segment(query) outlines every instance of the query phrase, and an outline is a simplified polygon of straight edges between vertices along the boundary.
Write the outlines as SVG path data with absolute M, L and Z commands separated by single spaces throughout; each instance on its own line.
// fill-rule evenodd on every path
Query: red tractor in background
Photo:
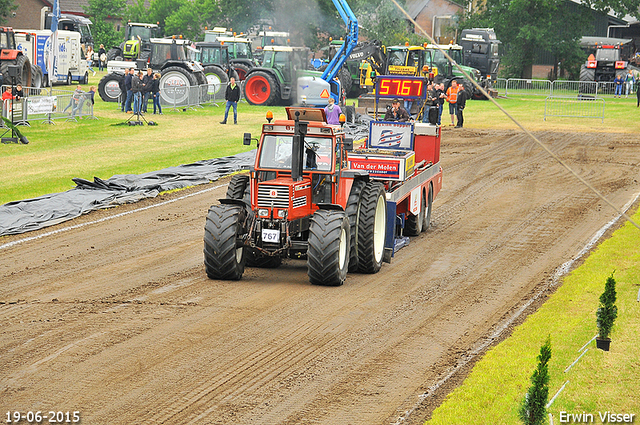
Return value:
M 10 27 L 0 27 L 0 77 L 2 85 L 20 84 L 26 87 L 30 87 L 32 78 L 32 68 L 29 59 L 17 48 L 13 29 Z M 18 66 L 18 72 L 12 80 L 9 70 L 9 66 Z
M 287 107 L 287 120 L 278 120 L 263 124 L 255 162 L 249 174 L 234 175 L 228 187 L 226 198 L 210 208 L 206 219 L 204 239 L 204 262 L 207 275 L 213 279 L 239 280 L 246 266 L 277 268 L 284 258 L 306 259 L 310 283 L 328 286 L 342 285 L 348 272 L 375 273 L 379 271 L 383 261 L 390 262 L 395 252 L 408 242 L 407 236 L 415 236 L 429 227 L 432 203 L 442 184 L 442 169 L 439 164 L 440 126 L 416 123 L 371 122 L 369 139 L 365 148 L 352 151 L 352 141 L 346 137 L 343 126 L 327 124 L 324 109 Z M 383 75 L 380 81 L 399 83 L 409 81 L 410 90 L 401 89 L 407 98 L 424 98 L 426 88 L 422 79 L 392 76 L 385 80 Z M 245 132 L 244 145 L 251 144 L 251 134 Z

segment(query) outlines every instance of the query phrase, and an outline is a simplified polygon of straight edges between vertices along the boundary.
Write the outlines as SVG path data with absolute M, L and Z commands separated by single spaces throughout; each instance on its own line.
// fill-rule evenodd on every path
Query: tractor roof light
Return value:
M 405 44 L 406 48 L 407 47 L 410 45 L 408 41 L 406 41 Z
M 266 119 L 270 124 L 273 119 L 273 112 L 271 111 L 267 111 L 266 114 Z
M 340 125 L 344 125 L 346 122 L 346 118 L 345 114 L 340 113 L 342 114 L 339 115 L 339 119 Z

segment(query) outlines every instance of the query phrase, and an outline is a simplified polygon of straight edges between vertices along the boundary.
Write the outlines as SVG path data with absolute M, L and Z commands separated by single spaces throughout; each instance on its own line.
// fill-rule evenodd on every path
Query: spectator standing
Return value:
M 625 98 L 628 98 L 628 95 L 633 92 L 633 87 L 635 83 L 635 77 L 632 70 L 630 69 L 626 75 L 625 78 Z
M 441 126 L 441 118 L 443 111 L 443 107 L 445 100 L 446 96 L 444 90 L 444 83 L 441 83 L 436 86 L 436 95 L 438 106 L 439 111 L 438 112 L 438 119 L 437 124 Z
M 437 104 L 436 94 L 434 84 L 429 80 L 427 87 L 426 100 L 422 111 L 423 115 L 422 120 L 423 123 L 429 123 L 429 112 L 431 108 L 436 106 Z
M 446 90 L 446 99 L 449 104 L 449 111 L 451 119 L 451 123 L 450 126 L 455 126 L 454 118 L 457 114 L 457 110 L 456 106 L 458 93 L 458 85 L 456 80 L 453 80 L 450 87 Z
M 409 121 L 411 117 L 408 113 L 404 108 L 400 106 L 400 99 L 394 99 L 392 102 L 392 108 L 388 109 L 385 114 L 384 119 L 386 121 L 393 121 L 404 122 Z
M 327 124 L 331 124 L 338 125 L 340 124 L 339 117 L 342 112 L 340 106 L 335 105 L 335 100 L 332 98 L 328 98 L 328 105 L 324 108 L 326 119 Z
M 158 114 L 162 114 L 162 111 L 160 103 L 160 73 L 156 73 L 153 80 L 152 85 L 153 104 L 154 108 L 154 114 L 156 114 L 156 109 L 158 112 Z
M 233 107 L 234 117 L 234 124 L 237 124 L 237 103 L 240 98 L 240 88 L 236 83 L 234 77 L 231 77 L 226 89 L 225 96 L 226 103 L 224 119 L 219 123 L 226 124 L 230 107 Z
M 87 49 L 86 54 L 86 58 L 87 62 L 88 70 L 92 72 L 94 77 L 96 75 L 96 71 L 93 68 L 93 59 L 94 53 L 93 49 L 90 45 Z
M 462 128 L 464 122 L 463 111 L 466 106 L 466 101 L 468 97 L 463 85 L 459 85 L 458 89 L 456 106 L 457 114 L 457 123 L 456 128 Z
M 125 68 L 125 74 L 124 83 L 126 94 L 124 102 L 121 109 L 127 113 L 132 113 L 132 108 L 131 110 L 133 96 L 132 87 L 133 72 L 133 68 Z
M 614 93 L 614 98 L 616 97 L 620 98 L 622 94 L 622 89 L 624 81 L 623 75 L 617 74 L 614 80 L 614 88 L 615 86 Z
M 99 63 L 99 70 L 102 71 L 104 70 L 106 62 L 106 51 L 103 44 L 100 44 L 99 51 L 98 49 Z
M 71 114 L 73 111 L 77 106 L 84 93 L 84 92 L 81 85 L 78 85 L 75 91 L 74 91 L 68 104 L 63 110 L 62 112 L 65 113 L 70 107 L 72 111 L 68 113 Z
M 133 113 L 137 115 L 141 112 L 142 95 L 143 85 L 142 81 L 143 77 L 143 73 L 139 70 L 138 74 L 133 76 L 132 81 L 133 105 Z
M 143 87 L 142 92 L 143 96 L 142 103 L 142 109 L 141 107 L 142 112 L 147 113 L 148 102 L 152 95 L 153 87 L 152 88 L 153 82 L 153 78 L 154 78 L 152 69 L 148 67 L 147 71 L 142 80 Z

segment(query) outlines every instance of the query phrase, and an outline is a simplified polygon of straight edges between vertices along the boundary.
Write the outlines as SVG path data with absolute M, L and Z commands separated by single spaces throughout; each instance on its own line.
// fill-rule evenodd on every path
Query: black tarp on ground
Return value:
M 0 206 L 0 236 L 23 233 L 58 224 L 94 210 L 137 201 L 156 196 L 161 192 L 211 182 L 254 163 L 255 150 L 233 156 L 201 161 L 192 164 L 182 165 L 139 175 L 116 175 L 106 180 L 95 177 L 93 181 L 75 178 L 76 188 L 60 193 L 51 194 L 27 200 L 11 202 Z

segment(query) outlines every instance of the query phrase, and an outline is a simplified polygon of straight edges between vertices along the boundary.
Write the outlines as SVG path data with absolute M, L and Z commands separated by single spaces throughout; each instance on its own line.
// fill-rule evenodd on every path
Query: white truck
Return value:
M 40 78 L 35 78 L 32 84 L 35 88 L 47 87 L 50 82 L 54 84 L 61 83 L 71 85 L 74 81 L 83 84 L 88 84 L 88 65 L 80 42 L 81 36 L 80 32 L 59 30 L 58 34 L 57 51 L 55 57 L 53 73 L 49 76 L 48 65 L 49 57 L 51 53 L 51 45 L 52 39 L 50 30 L 15 30 L 15 36 L 17 49 L 30 59 L 31 63 L 38 65 Z

